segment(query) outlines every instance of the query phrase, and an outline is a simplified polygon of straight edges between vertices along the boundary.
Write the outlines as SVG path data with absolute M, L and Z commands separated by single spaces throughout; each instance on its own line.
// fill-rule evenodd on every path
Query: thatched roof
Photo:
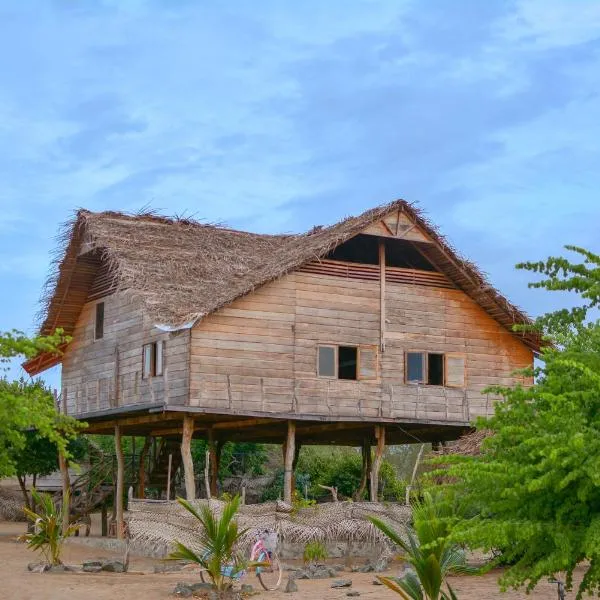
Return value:
M 445 455 L 477 456 L 481 454 L 481 448 L 483 441 L 492 435 L 492 431 L 485 429 L 479 429 L 471 432 L 461 437 L 455 442 L 442 447 L 438 454 Z
M 90 290 L 99 277 L 111 282 L 112 289 L 127 290 L 143 299 L 148 314 L 156 324 L 177 327 L 192 323 L 264 284 L 278 278 L 308 262 L 324 257 L 334 248 L 393 211 L 401 211 L 433 240 L 434 244 L 421 244 L 420 249 L 438 269 L 479 304 L 494 318 L 509 330 L 514 323 L 529 323 L 528 317 L 493 288 L 474 264 L 460 257 L 437 230 L 416 207 L 403 199 L 368 210 L 359 216 L 347 218 L 330 227 L 316 228 L 302 235 L 266 235 L 249 233 L 187 219 L 168 218 L 151 214 L 132 215 L 109 211 L 96 213 L 80 209 L 64 229 L 55 268 L 47 283 L 43 304 L 40 333 L 49 334 L 61 326 L 68 335 L 72 332 L 83 305 L 90 297 Z M 25 365 L 31 374 L 48 367 L 52 361 L 42 361 L 38 357 Z M 539 340 L 534 334 L 521 335 L 523 341 L 535 349 L 539 348 Z

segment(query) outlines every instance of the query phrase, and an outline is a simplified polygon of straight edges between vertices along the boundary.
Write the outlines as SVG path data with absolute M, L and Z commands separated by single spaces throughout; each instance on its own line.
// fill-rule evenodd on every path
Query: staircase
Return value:
M 171 463 L 171 492 L 173 492 L 175 476 L 182 463 L 180 444 L 180 440 L 175 440 L 162 438 L 159 446 L 155 463 L 150 468 L 146 484 L 148 488 L 156 488 L 162 490 L 166 490 L 167 486 L 169 458 L 169 454 L 172 456 Z M 171 499 L 174 494 L 171 493 Z

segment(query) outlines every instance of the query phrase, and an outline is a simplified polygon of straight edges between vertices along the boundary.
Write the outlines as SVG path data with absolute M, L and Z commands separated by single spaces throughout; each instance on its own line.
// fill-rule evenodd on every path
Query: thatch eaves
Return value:
M 80 209 L 64 229 L 61 250 L 47 284 L 43 304 L 40 334 L 51 334 L 58 326 L 71 333 L 101 267 L 105 270 L 102 276 L 110 280 L 114 290 L 126 290 L 142 298 L 149 317 L 157 324 L 176 328 L 189 325 L 259 287 L 327 254 L 333 249 L 393 211 L 400 211 L 416 224 L 434 243 L 420 245 L 420 249 L 435 266 L 509 331 L 515 323 L 529 323 L 529 318 L 496 290 L 474 264 L 462 258 L 415 206 L 401 199 L 345 219 L 329 227 L 314 228 L 306 234 L 288 235 L 269 235 L 249 233 L 187 219 L 168 218 L 151 214 L 130 215 L 117 212 L 92 212 Z M 34 359 L 25 365 L 30 373 L 37 373 L 51 365 Z M 539 338 L 532 334 L 517 334 L 532 348 L 539 349 Z

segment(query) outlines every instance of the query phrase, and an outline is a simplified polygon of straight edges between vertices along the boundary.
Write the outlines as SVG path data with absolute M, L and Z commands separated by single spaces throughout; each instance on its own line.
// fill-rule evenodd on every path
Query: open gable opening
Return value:
M 379 244 L 380 238 L 371 235 L 359 234 L 332 250 L 325 258 L 331 260 L 354 263 L 377 265 L 379 261 Z M 406 240 L 385 238 L 386 266 L 412 269 L 435 272 L 436 268 L 419 251 L 412 242 Z

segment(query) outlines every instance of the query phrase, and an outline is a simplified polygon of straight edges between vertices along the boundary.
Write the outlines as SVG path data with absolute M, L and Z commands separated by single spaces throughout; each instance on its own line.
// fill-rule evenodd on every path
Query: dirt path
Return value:
M 58 600 L 73 599 L 96 600 L 168 600 L 177 581 L 195 582 L 198 577 L 190 573 L 156 574 L 152 572 L 154 565 L 160 561 L 132 556 L 130 563 L 130 573 L 124 574 L 107 573 L 102 575 L 78 573 L 56 574 L 40 574 L 27 572 L 27 563 L 35 561 L 35 556 L 21 543 L 15 542 L 15 537 L 23 531 L 24 525 L 0 522 L 0 598 L 8 600 Z M 460 600 L 528 599 L 535 600 L 551 600 L 557 597 L 555 584 L 542 583 L 533 594 L 526 596 L 524 592 L 500 593 L 496 582 L 498 573 L 481 577 L 453 578 L 452 584 Z M 297 581 L 298 593 L 266 592 L 256 597 L 268 600 L 345 600 L 347 590 L 330 589 L 331 580 L 304 581 Z M 373 576 L 369 574 L 341 573 L 340 578 L 352 579 L 353 589 L 361 593 L 361 598 L 372 600 L 391 600 L 399 597 L 385 588 L 373 585 Z M 80 564 L 82 560 L 93 558 L 120 558 L 113 553 L 82 546 L 74 542 L 67 545 L 64 558 L 67 564 Z M 572 593 L 566 596 L 571 600 L 576 595 Z

